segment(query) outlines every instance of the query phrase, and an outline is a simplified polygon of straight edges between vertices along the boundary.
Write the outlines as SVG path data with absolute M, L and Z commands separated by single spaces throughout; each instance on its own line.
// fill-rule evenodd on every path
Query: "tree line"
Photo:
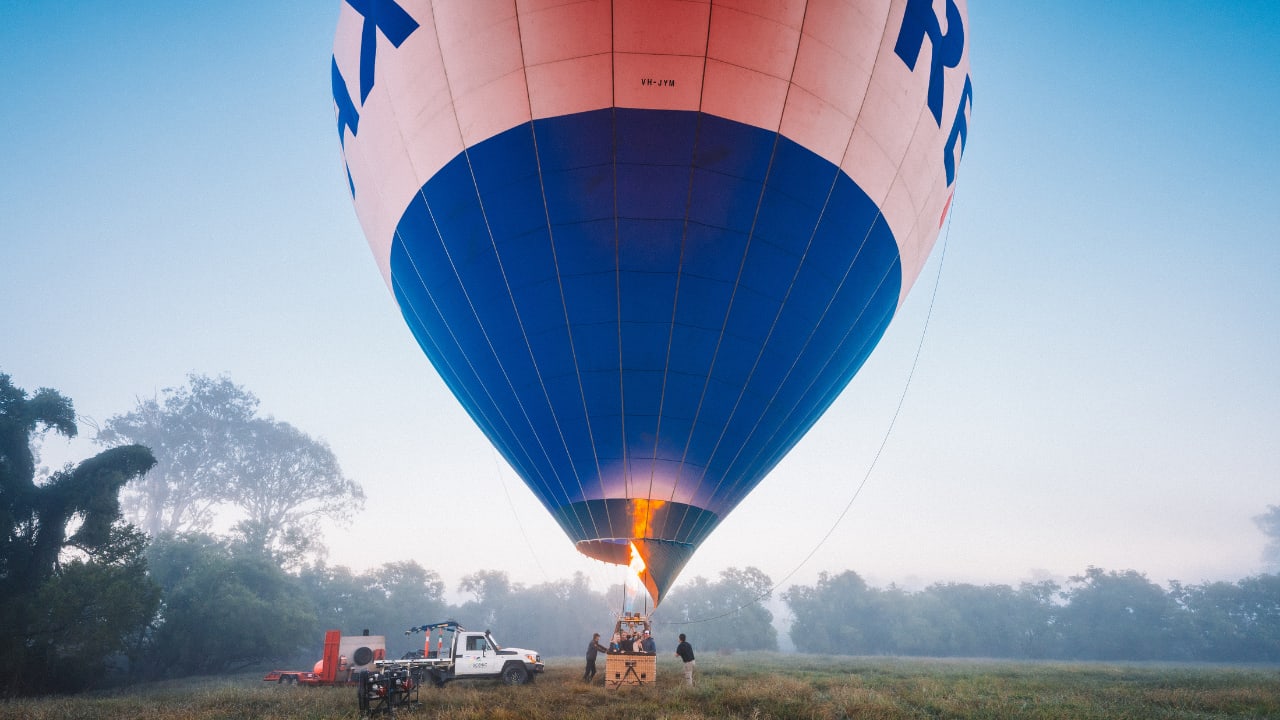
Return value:
M 364 499 L 360 485 L 344 476 L 328 446 L 287 424 L 258 414 L 258 398 L 226 379 L 198 376 L 105 422 L 95 439 L 107 448 L 93 457 L 51 472 L 39 467 L 39 439 L 49 432 L 74 437 L 78 430 L 72 401 L 47 387 L 28 394 L 0 372 L 0 521 L 6 533 L 0 546 L 0 695 L 75 691 L 108 683 L 234 671 L 279 661 L 305 670 L 318 658 L 325 629 L 385 634 L 391 658 L 422 647 L 423 638 L 402 633 L 403 629 L 449 618 L 551 657 L 580 655 L 592 633 L 610 631 L 622 588 L 596 592 L 584 575 L 532 585 L 514 582 L 502 571 L 481 570 L 462 578 L 456 589 L 466 600 L 450 604 L 441 575 L 413 561 L 392 562 L 361 572 L 326 563 L 316 524 L 356 510 Z M 821 575 L 814 585 L 792 585 L 779 595 L 792 617 L 785 630 L 798 651 L 818 653 L 1045 658 L 1280 662 L 1280 575 L 1260 575 L 1232 583 L 1158 586 L 1139 572 L 1089 568 L 1064 586 L 1048 581 L 1018 585 L 936 584 L 918 592 L 872 587 L 853 571 Z M 660 653 L 673 651 L 676 633 L 687 632 L 703 653 L 779 649 L 778 624 L 768 607 L 774 582 L 756 567 L 726 569 L 715 579 L 696 577 L 680 583 L 653 615 Z M 1269 538 L 1268 559 L 1280 558 L 1280 506 L 1256 519 Z M 240 519 L 222 535 L 210 531 L 213 515 L 230 512 Z
M 917 655 L 1047 659 L 1211 661 L 1218 662 L 1280 662 L 1280 575 L 1264 574 L 1229 583 L 1224 581 L 1188 586 L 1174 581 L 1168 591 L 1135 570 L 1112 571 L 1091 567 L 1062 586 L 1052 581 L 1006 585 L 936 584 L 916 593 L 891 586 L 883 589 L 870 587 L 854 572 L 821 575 L 815 586 L 793 586 L 782 595 L 794 616 L 789 636 L 801 652 L 865 655 Z

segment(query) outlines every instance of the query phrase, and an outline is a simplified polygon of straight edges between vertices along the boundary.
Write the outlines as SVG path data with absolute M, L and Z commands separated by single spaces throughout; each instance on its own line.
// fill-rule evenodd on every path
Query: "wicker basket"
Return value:
M 607 687 L 616 688 L 622 685 L 645 685 L 654 683 L 656 679 L 656 656 L 651 654 L 617 653 L 607 655 L 605 671 L 605 683 Z

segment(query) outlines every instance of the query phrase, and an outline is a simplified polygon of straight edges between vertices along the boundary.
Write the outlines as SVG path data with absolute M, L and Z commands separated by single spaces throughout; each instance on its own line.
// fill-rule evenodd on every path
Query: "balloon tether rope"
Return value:
M 951 210 L 948 215 L 942 248 L 939 257 L 939 263 L 928 309 L 914 358 L 896 408 L 879 446 L 861 481 L 848 501 L 831 526 L 819 541 L 797 565 L 767 591 L 736 608 L 717 615 L 703 618 L 665 623 L 671 625 L 689 625 L 712 621 L 733 615 L 771 596 L 809 561 L 824 545 L 844 519 L 868 482 L 889 439 L 903 406 L 921 355 L 935 304 L 948 244 L 952 217 L 955 211 L 954 195 Z
M 541 564 L 533 545 L 530 541 L 521 521 L 513 501 L 503 478 L 502 468 L 495 449 L 491 445 L 491 449 L 499 481 L 502 487 L 510 509 L 525 543 L 526 547 L 542 575 L 545 581 L 550 582 L 550 578 Z

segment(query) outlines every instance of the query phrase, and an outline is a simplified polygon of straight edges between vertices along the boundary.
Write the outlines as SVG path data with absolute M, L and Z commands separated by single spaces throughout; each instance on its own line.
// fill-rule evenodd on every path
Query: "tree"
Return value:
M 257 398 L 225 377 L 215 379 L 191 373 L 186 387 L 162 389 L 162 398 L 141 399 L 133 412 L 111 417 L 97 435 L 97 442 L 110 446 L 134 443 L 150 447 L 156 459 L 156 468 L 126 489 L 123 500 L 126 514 L 145 532 L 153 537 L 206 530 L 211 522 L 214 508 L 230 496 L 230 488 L 237 470 L 241 431 L 256 415 L 259 402 Z
M 310 633 L 318 638 L 320 633 L 330 629 L 339 629 L 349 634 L 358 629 L 381 627 L 371 622 L 372 609 L 381 602 L 378 592 L 364 575 L 358 575 L 345 566 L 329 566 L 321 560 L 300 570 L 299 579 L 304 595 L 308 598 L 317 618 L 317 623 Z M 410 627 L 423 621 L 415 621 L 404 627 Z
M 1091 566 L 1084 575 L 1069 578 L 1073 586 L 1065 592 L 1068 602 L 1060 614 L 1067 654 L 1075 659 L 1120 660 L 1180 659 L 1172 651 L 1179 610 L 1173 598 L 1144 575 L 1132 570 L 1108 572 Z
M 904 638 L 896 642 L 895 652 L 941 656 L 998 657 L 1046 657 L 1052 650 L 1048 632 L 1058 586 L 1050 580 L 1039 583 L 1023 583 L 1017 591 L 1007 585 L 980 586 L 963 583 L 937 583 L 903 601 L 902 605 L 913 617 L 913 626 L 927 628 L 926 633 L 907 642 Z
M 1213 582 L 1197 586 L 1184 587 L 1178 583 L 1174 583 L 1172 594 L 1180 605 L 1186 617 L 1186 629 L 1184 640 L 1188 647 L 1188 654 L 1197 660 L 1228 661 L 1241 657 L 1241 650 L 1249 644 L 1250 639 L 1247 627 L 1248 619 L 1244 616 L 1239 589 L 1236 585 L 1225 582 Z
M 612 630 L 615 617 L 604 595 L 592 590 L 587 576 L 579 571 L 572 578 L 545 582 L 526 588 L 518 587 L 509 598 L 507 614 L 499 640 L 538 650 L 545 656 L 576 656 L 582 653 L 593 633 L 600 632 L 607 638 Z
M 160 623 L 154 633 L 150 656 L 152 674 L 167 676 L 220 673 L 295 654 L 301 645 L 312 639 L 307 636 L 316 618 L 299 582 L 261 554 L 238 552 L 234 545 L 203 534 L 155 539 L 148 553 L 153 572 L 165 591 Z
M 506 572 L 502 571 L 481 570 L 463 577 L 459 585 L 459 591 L 472 594 L 473 598 L 458 608 L 460 618 L 466 618 L 464 624 L 471 623 L 500 633 L 509 626 L 513 629 L 517 626 L 510 622 L 508 608 L 512 606 L 513 594 L 523 590 L 523 586 L 519 584 L 512 584 Z
M 1059 584 L 1051 580 L 1043 580 L 1036 582 L 1024 582 L 1020 584 L 1017 596 L 1017 625 L 1020 629 L 1021 640 L 1019 646 L 1021 656 L 1039 659 L 1053 656 L 1058 650 L 1061 641 L 1057 619 L 1059 607 L 1057 600 L 1061 595 Z
M 357 609 L 355 616 L 361 621 L 348 627 L 348 633 L 367 628 L 380 629 L 386 636 L 388 654 L 397 657 L 408 651 L 422 649 L 422 636 L 407 636 L 402 632 L 408 628 L 446 619 L 448 611 L 444 597 L 445 585 L 437 572 L 426 569 L 414 561 L 399 561 L 384 564 L 361 575 L 359 579 L 368 588 L 369 606 Z
M 1236 609 L 1245 633 L 1249 639 L 1247 648 L 1232 659 L 1280 663 L 1280 574 L 1265 574 L 1242 579 L 1237 583 L 1240 593 Z
M 0 693 L 79 690 L 100 680 L 109 656 L 125 652 L 156 610 L 156 588 L 146 581 L 140 534 L 120 521 L 119 491 L 125 483 L 144 474 L 155 462 L 147 448 L 134 445 L 111 448 L 74 466 L 68 465 L 37 484 L 32 438 L 51 430 L 72 438 L 78 433 L 72 401 L 53 390 L 43 387 L 30 397 L 0 372 L 0 523 L 4 534 L 0 550 Z
M 1255 517 L 1254 521 L 1266 536 L 1268 540 L 1263 553 L 1263 559 L 1267 566 L 1276 570 L 1280 570 L 1280 506 L 1268 506 L 1268 511 Z
M 348 635 L 360 633 L 365 629 L 385 636 L 388 657 L 399 657 L 409 651 L 423 649 L 422 635 L 407 635 L 401 632 L 409 628 L 454 617 L 444 598 L 445 584 L 436 571 L 426 569 L 414 561 L 389 562 L 357 575 L 348 568 L 317 562 L 302 568 L 299 577 L 305 593 L 315 609 L 317 620 L 310 633 L 311 643 L 309 653 L 314 654 L 324 631 L 338 628 Z
M 156 613 L 160 596 L 159 588 L 147 577 L 144 550 L 147 537 L 130 526 L 116 526 L 109 541 L 88 557 L 77 557 L 61 563 L 54 577 L 42 584 L 35 594 L 32 606 L 37 609 L 28 628 L 28 667 L 42 668 L 31 684 L 34 689 L 62 692 L 72 692 L 105 683 L 112 671 L 136 677 L 142 665 L 147 630 Z
M 311 438 L 288 423 L 255 418 L 245 425 L 246 438 L 242 445 L 238 472 L 232 474 L 227 497 L 248 516 L 236 525 L 236 533 L 249 547 L 264 548 L 286 564 L 298 564 L 305 553 L 317 549 L 321 519 L 340 519 L 353 510 L 362 507 L 365 497 L 360 485 L 344 476 L 332 451 L 324 442 Z
M 794 617 L 790 633 L 796 648 L 803 652 L 838 654 L 877 654 L 891 651 L 890 630 L 880 591 L 870 588 L 856 572 L 846 571 L 833 576 L 825 572 L 821 573 L 816 586 L 793 586 L 782 595 Z
M 1009 612 L 1013 590 L 1007 586 L 983 587 L 965 583 L 939 583 L 930 586 L 912 598 L 913 612 L 929 629 L 916 639 L 919 647 L 904 646 L 904 651 L 941 656 L 1010 656 L 1016 633 L 1010 626 L 1014 616 Z
M 744 569 L 732 568 L 722 571 L 718 582 L 710 582 L 699 576 L 672 592 L 655 615 L 661 626 L 671 626 L 688 621 L 698 621 L 699 646 L 709 650 L 777 650 L 777 631 L 772 625 L 773 615 L 762 603 L 770 596 L 773 584 L 770 578 L 757 568 L 749 567 Z M 679 631 L 673 628 L 672 637 Z
M 1187 616 L 1188 638 L 1193 659 L 1220 662 L 1280 662 L 1280 575 L 1261 575 L 1243 579 L 1237 583 L 1217 582 L 1185 588 L 1176 586 L 1177 595 Z
M 364 496 L 361 486 L 343 475 L 331 448 L 287 423 L 257 416 L 259 401 L 253 394 L 224 377 L 214 379 L 192 373 L 186 387 L 164 389 L 163 398 L 140 401 L 135 411 L 109 419 L 96 439 L 106 445 L 134 442 L 150 446 L 157 457 L 157 468 L 126 490 L 127 509 L 151 536 L 166 536 L 206 530 L 216 510 L 230 508 L 243 515 L 233 534 L 246 548 L 266 553 L 282 564 L 298 566 L 306 553 L 321 550 L 319 521 L 336 520 L 363 506 Z

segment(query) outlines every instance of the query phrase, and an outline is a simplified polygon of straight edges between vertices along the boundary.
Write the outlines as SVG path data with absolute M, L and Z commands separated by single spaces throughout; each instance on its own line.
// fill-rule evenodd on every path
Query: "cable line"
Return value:
M 491 450 L 500 483 L 502 487 L 510 509 L 518 527 L 525 544 L 544 579 L 545 582 L 551 582 L 536 553 L 533 546 L 528 537 L 507 487 L 503 478 L 502 467 L 496 449 L 491 444 Z
M 691 625 L 715 620 L 730 616 L 771 596 L 812 558 L 822 547 L 841 523 L 868 482 L 889 439 L 903 406 L 920 358 L 934 308 L 949 240 L 951 221 L 955 213 L 955 204 L 953 195 L 951 210 L 948 216 L 938 267 L 928 309 L 913 361 L 896 408 L 879 446 L 861 481 L 848 501 L 831 526 L 818 542 L 797 565 L 767 591 L 755 597 L 752 601 L 715 616 L 665 623 L 671 625 Z

